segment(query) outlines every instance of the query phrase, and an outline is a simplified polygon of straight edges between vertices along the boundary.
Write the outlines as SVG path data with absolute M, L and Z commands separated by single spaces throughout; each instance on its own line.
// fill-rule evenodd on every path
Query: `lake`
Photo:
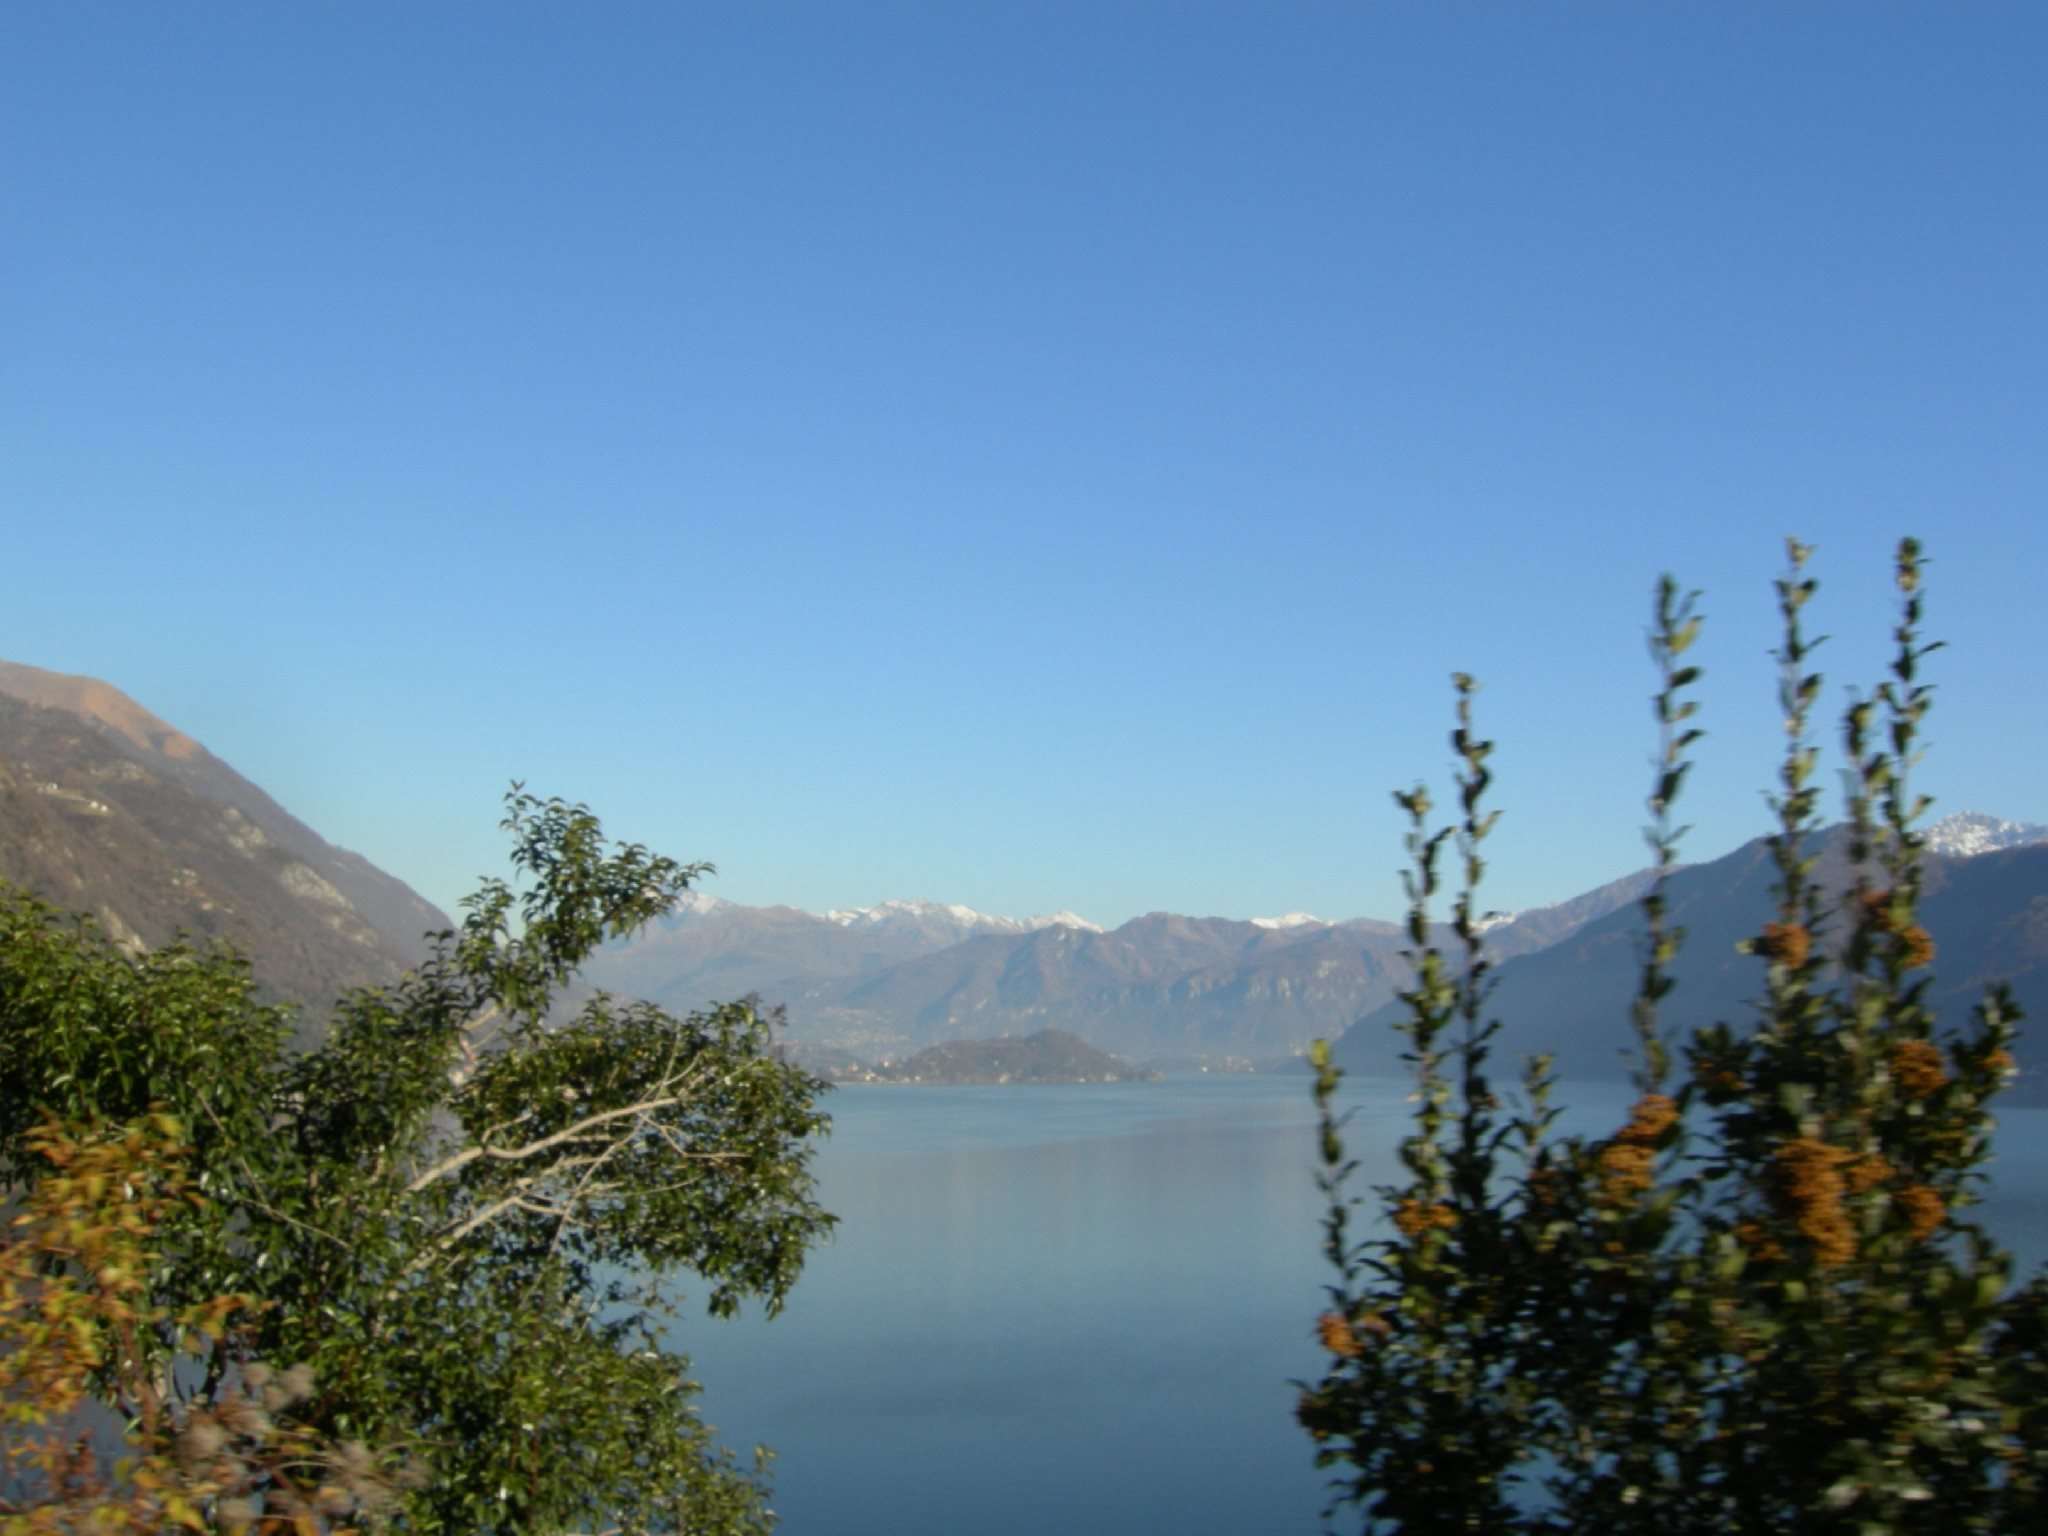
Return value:
M 836 1126 L 818 1161 L 824 1204 L 842 1218 L 776 1320 L 683 1318 L 675 1335 L 705 1383 L 704 1414 L 737 1450 L 764 1441 L 777 1451 L 774 1504 L 791 1536 L 952 1536 L 966 1528 L 985 1536 L 1122 1536 L 1145 1527 L 1190 1536 L 1318 1530 L 1325 1480 L 1292 1416 L 1292 1378 L 1313 1376 L 1322 1359 L 1310 1329 L 1325 1297 L 1308 1077 L 1190 1077 L 1151 1084 L 1062 1087 L 845 1087 L 828 1098 Z M 2048 1109 L 2002 1113 L 1988 1221 L 2031 1267 L 2048 1255 Z M 1347 1081 L 1360 1191 L 1398 1176 L 1392 1152 L 1406 1126 L 1405 1083 Z M 1619 1084 L 1569 1084 L 1558 1090 L 1571 1130 L 1610 1131 L 1624 1121 L 1631 1091 Z

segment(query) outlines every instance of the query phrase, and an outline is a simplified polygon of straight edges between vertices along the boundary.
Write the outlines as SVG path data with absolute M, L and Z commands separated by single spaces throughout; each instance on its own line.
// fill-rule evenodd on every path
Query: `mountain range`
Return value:
M 1107 931 L 1068 912 L 1020 921 L 933 902 L 895 901 L 864 909 L 858 921 L 786 907 L 750 907 L 695 894 L 639 937 L 600 956 L 588 974 L 599 985 L 682 1009 L 751 992 L 787 1006 L 794 1038 L 858 1053 L 893 1054 L 941 1041 L 1064 1030 L 1132 1058 L 1280 1057 L 1300 1052 L 1315 1037 L 1333 1035 L 1393 995 L 1405 979 L 1405 932 L 1399 924 L 1363 918 L 1334 923 L 1302 914 L 1242 920 L 1152 912 Z M 1637 873 L 1562 904 L 1514 915 L 1493 927 L 1488 941 L 1500 955 L 1532 953 L 1638 897 L 1648 877 Z
M 1404 929 L 1372 918 L 1334 922 L 1303 916 L 1244 920 L 1151 913 L 1107 931 L 1062 917 L 1013 921 L 934 903 L 893 902 L 869 909 L 857 925 L 788 907 L 754 908 L 695 895 L 683 909 L 597 961 L 594 981 L 681 1008 L 752 991 L 788 1007 L 792 1038 L 872 1060 L 952 1039 L 986 1039 L 1058 1028 L 1139 1061 L 1285 1058 L 1317 1037 L 1337 1038 L 1339 1059 L 1357 1070 L 1398 1071 L 1398 992 L 1409 980 Z M 1650 879 L 1642 870 L 1552 906 L 1495 917 L 1485 924 L 1488 955 L 1498 967 L 1490 1012 L 1506 1020 L 1501 1060 L 1549 1049 L 1570 1076 L 1623 1077 L 1630 1002 L 1640 966 L 1638 901 Z M 2022 1004 L 2048 1011 L 2048 828 L 1964 812 L 1929 828 L 1924 916 L 1943 946 L 1932 1000 L 1948 1023 L 1964 1022 L 1989 977 L 2010 979 Z M 1761 984 L 1761 964 L 1735 951 L 1771 910 L 1769 846 L 1760 838 L 1721 858 L 1675 872 L 1669 893 L 1673 920 L 1689 929 L 1666 1017 L 1674 1031 L 1723 1018 L 1740 1021 Z M 1845 832 L 1838 828 L 1819 839 L 1820 878 L 1846 888 Z
M 1369 918 L 1329 921 L 1299 912 L 1240 920 L 1153 912 L 1107 930 L 1070 912 L 1012 919 L 940 902 L 896 900 L 817 914 L 785 906 L 749 907 L 692 891 L 667 918 L 595 957 L 587 982 L 683 1010 L 752 993 L 786 1006 L 791 1040 L 872 1061 L 955 1039 L 986 1040 L 1058 1029 L 1140 1062 L 1292 1058 L 1316 1037 L 1339 1038 L 1339 1060 L 1372 1072 L 1396 1066 L 1395 995 L 1409 980 L 1402 926 Z M 234 942 L 275 996 L 309 1005 L 308 1020 L 343 987 L 392 980 L 422 956 L 421 934 L 450 920 L 398 880 L 328 842 L 202 746 L 104 682 L 0 662 L 0 875 L 67 909 L 87 912 L 123 944 L 158 946 L 179 932 Z M 1487 952 L 1499 966 L 1490 1011 L 1509 1021 L 1502 1059 L 1546 1048 L 1572 1076 L 1619 1076 L 1638 961 L 1639 900 L 1650 878 L 1640 870 L 1558 904 L 1487 919 Z M 1942 946 L 1932 1000 L 1951 1022 L 1964 1017 L 1987 977 L 2010 978 L 2023 1003 L 2048 1010 L 2048 827 L 1964 813 L 1930 828 L 1925 919 Z M 1734 951 L 1770 908 L 1768 851 L 1761 840 L 1672 876 L 1672 917 L 1689 931 L 1667 1020 L 1673 1026 L 1741 1018 L 1760 985 L 1760 964 Z M 1818 845 L 1823 877 L 1839 885 L 1849 878 L 1838 830 Z

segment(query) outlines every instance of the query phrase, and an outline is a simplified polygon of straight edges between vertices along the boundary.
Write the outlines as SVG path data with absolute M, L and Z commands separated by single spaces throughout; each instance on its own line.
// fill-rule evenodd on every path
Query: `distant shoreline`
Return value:
M 912 1086 L 1033 1086 L 1088 1085 L 1157 1080 L 1161 1074 L 1137 1067 L 1061 1030 L 1043 1030 L 1027 1036 L 953 1041 L 926 1047 L 903 1059 L 868 1063 L 850 1059 L 823 1067 L 824 1075 L 834 1082 Z

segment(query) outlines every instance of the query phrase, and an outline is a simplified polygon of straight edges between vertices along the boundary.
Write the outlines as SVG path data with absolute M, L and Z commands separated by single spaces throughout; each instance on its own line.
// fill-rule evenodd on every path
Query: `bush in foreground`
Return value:
M 1661 583 L 1652 635 L 1660 741 L 1647 832 L 1657 860 L 1633 1020 L 1640 1056 L 1629 1120 L 1601 1140 L 1555 1136 L 1548 1061 L 1528 1064 L 1521 1113 L 1504 1110 L 1489 1070 L 1489 969 L 1475 911 L 1491 746 L 1473 731 L 1470 678 L 1457 676 L 1458 820 L 1434 829 L 1424 789 L 1397 795 L 1409 817 L 1412 989 L 1403 996 L 1417 1110 L 1399 1154 L 1407 1180 L 1376 1192 L 1385 1235 L 1356 1239 L 1334 1065 L 1316 1046 L 1328 1255 L 1338 1273 L 1317 1328 L 1329 1357 L 1297 1410 L 1324 1466 L 1340 1468 L 1333 1506 L 1373 1531 L 1760 1533 L 2016 1532 L 2043 1528 L 2048 1463 L 2048 1283 L 2013 1288 L 2010 1257 L 1969 1217 L 1991 1149 L 1990 1101 L 2012 1074 L 2016 1007 L 1993 986 L 1970 1031 L 1938 1040 L 1924 997 L 1936 943 L 1917 920 L 1923 811 L 1908 779 L 1931 690 L 1921 679 L 1921 554 L 1911 539 L 1898 549 L 1899 617 L 1889 678 L 1844 716 L 1852 888 L 1833 897 L 1814 880 L 1818 796 L 1808 718 L 1821 687 L 1801 618 L 1815 587 L 1796 541 L 1778 591 L 1783 626 L 1778 691 L 1788 734 L 1773 803 L 1777 902 L 1746 947 L 1758 958 L 1763 998 L 1755 1025 L 1694 1031 L 1677 1068 L 1658 1021 L 1683 933 L 1667 921 L 1664 886 L 1681 834 L 1670 819 L 1695 740 L 1695 599 Z M 1451 920 L 1456 958 L 1428 942 L 1445 849 L 1463 866 Z

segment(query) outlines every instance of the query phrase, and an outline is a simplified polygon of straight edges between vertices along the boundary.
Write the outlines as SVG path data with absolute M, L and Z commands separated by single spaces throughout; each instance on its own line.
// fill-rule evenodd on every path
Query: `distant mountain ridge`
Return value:
M 91 912 L 116 940 L 132 946 L 161 946 L 178 931 L 230 940 L 251 958 L 257 977 L 278 997 L 320 1009 L 348 986 L 392 981 L 423 956 L 422 934 L 451 925 L 445 914 L 359 855 L 333 846 L 206 748 L 106 682 L 0 661 L 0 875 L 61 908 Z
M 1150 913 L 1110 930 L 1063 915 L 1017 920 L 934 902 L 886 902 L 860 910 L 859 921 L 783 907 L 749 907 L 693 892 L 675 912 L 635 940 L 601 954 L 589 973 L 594 983 L 682 1009 L 751 992 L 788 1007 L 792 1038 L 869 1057 L 948 1040 L 1024 1035 L 1052 1027 L 1133 1057 L 1286 1056 L 1341 1030 L 1405 985 L 1405 932 L 1399 924 L 1368 919 L 1331 922 L 1302 913 L 1242 920 Z M 1510 920 L 1491 936 L 1499 952 L 1520 954 L 1639 895 L 1644 876 L 1633 874 L 1565 904 Z
M 2026 1042 L 2042 1038 L 2048 1015 L 2048 830 L 1965 812 L 1929 827 L 1930 848 L 1973 849 L 1958 853 L 1930 852 L 1925 862 L 1921 919 L 1938 944 L 1928 1001 L 1945 1028 L 1965 1028 L 1987 982 L 2007 981 L 2034 1024 L 2021 1026 L 2016 1102 L 2048 1103 L 2048 1063 L 2035 1060 Z M 1502 959 L 1486 1011 L 1503 1022 L 1494 1055 L 1504 1072 L 1538 1051 L 1551 1053 L 1562 1076 L 1611 1080 L 1625 1076 L 1634 1058 L 1629 1006 L 1641 971 L 1641 913 L 1619 907 L 1538 950 Z M 1770 891 L 1777 874 L 1767 840 L 1760 837 L 1716 860 L 1674 871 L 1669 888 L 1670 921 L 1687 932 L 1672 972 L 1679 984 L 1659 1010 L 1665 1033 L 1676 1042 L 1693 1028 L 1719 1021 L 1745 1026 L 1764 987 L 1764 962 L 1735 948 L 1758 933 L 1774 906 Z M 1335 1045 L 1336 1059 L 1349 1069 L 1382 1074 L 1398 1071 L 1400 1005 L 1388 1002 L 1360 1019 Z M 1836 825 L 1815 836 L 1816 878 L 1826 890 L 1845 891 L 1852 878 L 1846 829 Z
M 747 907 L 692 893 L 689 909 L 597 963 L 597 982 L 683 1008 L 752 991 L 788 1006 L 793 1039 L 870 1058 L 955 1039 L 989 1039 L 1057 1028 L 1136 1059 L 1287 1056 L 1317 1037 L 1350 1036 L 1353 1064 L 1382 1061 L 1399 1043 L 1390 1030 L 1396 995 L 1409 981 L 1402 926 L 1369 918 L 1332 922 L 1304 912 L 1242 920 L 1151 913 L 1109 930 L 1046 919 L 1006 919 L 936 902 L 883 902 L 849 915 Z M 1489 954 L 1515 989 L 1500 994 L 1502 1016 L 1519 1008 L 1529 1051 L 1557 1042 L 1581 1074 L 1612 1076 L 1626 1037 L 1609 1037 L 1600 1010 L 1633 987 L 1640 900 L 1651 873 L 1638 871 L 1564 901 L 1483 920 Z M 1676 874 L 1674 890 L 1696 902 L 1686 963 L 1712 978 L 1694 977 L 1690 1001 L 1725 1010 L 1744 1001 L 1754 965 L 1733 954 L 1734 940 L 1752 933 L 1769 901 L 1756 879 L 1724 880 L 1731 860 L 1749 870 L 1757 855 L 1749 848 Z M 2048 844 L 2048 827 L 1965 811 L 1929 826 L 1930 891 L 1991 889 L 1983 859 Z M 2004 934 L 2017 972 L 2027 970 L 2024 916 L 2035 896 L 2023 880 L 2000 898 L 2017 904 L 1968 919 L 1965 927 Z M 1936 968 L 1960 988 L 1992 972 L 1959 935 Z M 1581 965 L 1594 965 L 1602 980 L 1590 989 Z

